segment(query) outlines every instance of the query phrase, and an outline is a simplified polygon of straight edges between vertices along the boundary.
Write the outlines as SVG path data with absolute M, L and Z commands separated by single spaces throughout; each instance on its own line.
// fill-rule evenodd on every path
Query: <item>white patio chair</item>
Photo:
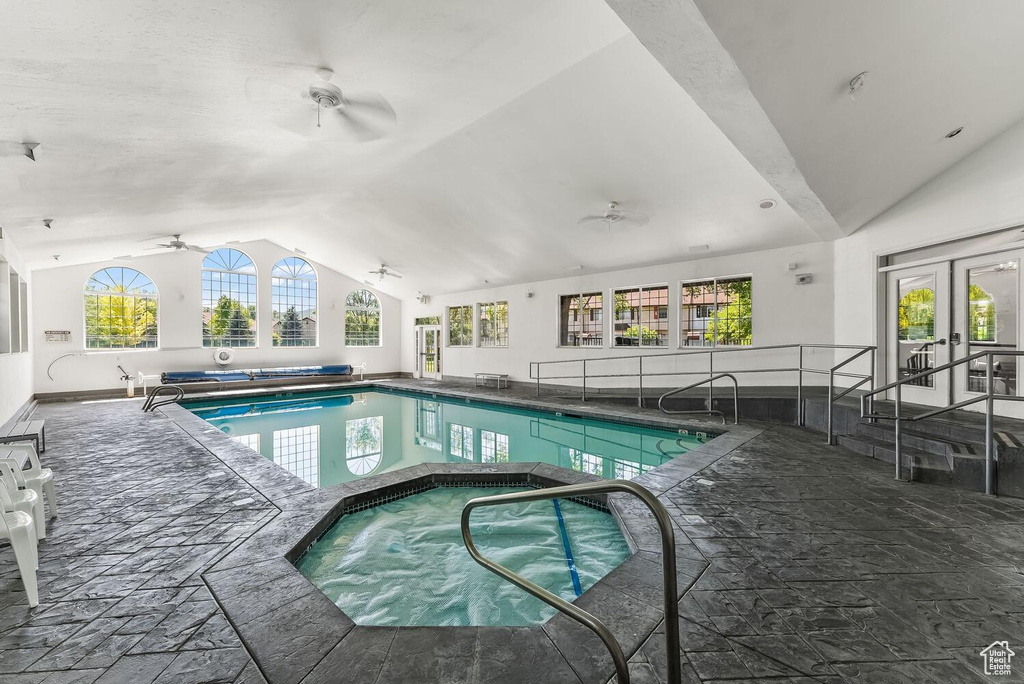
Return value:
M 10 539 L 30 607 L 36 607 L 38 603 L 38 590 L 36 572 L 38 568 L 38 551 L 33 519 L 31 515 L 20 510 L 14 510 L 14 504 L 5 484 L 0 483 L 0 532 L 0 539 Z
M 51 469 L 41 467 L 39 459 L 35 449 L 31 442 L 20 442 L 3 445 L 3 448 L 26 453 L 31 467 L 22 471 L 26 486 L 34 491 L 42 498 L 45 490 L 46 502 L 49 507 L 50 517 L 57 518 L 57 505 L 53 480 L 53 473 Z M 12 461 L 13 465 L 17 468 L 17 464 Z
M 43 500 L 35 490 L 26 487 L 26 482 L 21 473 L 21 469 L 7 459 L 0 459 L 0 482 L 7 487 L 9 497 L 13 503 L 13 509 L 23 511 L 33 516 L 37 539 L 44 539 L 46 535 L 46 520 Z

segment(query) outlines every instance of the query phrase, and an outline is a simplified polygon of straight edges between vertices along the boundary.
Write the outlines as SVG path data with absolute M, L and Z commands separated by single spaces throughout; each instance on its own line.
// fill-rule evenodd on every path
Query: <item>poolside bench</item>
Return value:
M 475 375 L 475 384 L 477 387 L 486 386 L 488 380 L 495 380 L 497 389 L 508 389 L 508 375 L 495 373 L 477 372 Z
M 44 420 L 32 420 L 28 421 L 19 421 L 12 424 L 6 425 L 0 428 L 0 443 L 5 443 L 23 441 L 34 441 L 37 452 L 41 453 L 45 451 L 45 443 Z

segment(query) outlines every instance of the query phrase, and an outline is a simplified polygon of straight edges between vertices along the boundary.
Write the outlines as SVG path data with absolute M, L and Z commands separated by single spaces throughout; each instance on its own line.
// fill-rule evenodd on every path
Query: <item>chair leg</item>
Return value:
M 46 539 L 46 525 L 45 504 L 42 498 L 37 498 L 37 501 L 33 508 L 32 512 L 36 529 L 36 536 L 38 540 Z
M 34 536 L 34 531 L 30 528 L 20 528 L 13 530 L 11 540 L 19 570 L 26 591 L 29 607 L 38 607 L 38 590 L 36 574 L 38 563 L 36 555 L 34 551 L 36 543 Z
M 46 494 L 46 498 L 48 503 L 51 517 L 56 519 L 57 515 L 57 504 L 54 484 L 52 480 L 51 480 L 43 485 Z

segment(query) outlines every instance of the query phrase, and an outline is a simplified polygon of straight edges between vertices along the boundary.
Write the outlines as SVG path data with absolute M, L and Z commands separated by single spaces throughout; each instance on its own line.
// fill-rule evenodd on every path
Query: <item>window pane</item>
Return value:
M 663 308 L 667 314 L 668 294 L 668 285 L 649 288 L 630 288 L 615 290 L 614 294 L 615 304 L 615 346 L 666 346 L 668 341 L 668 315 L 659 315 Z
M 752 280 L 748 278 L 717 280 L 717 311 L 713 325 L 717 345 L 752 345 Z
M 240 250 L 223 248 L 214 251 L 204 259 L 202 274 L 202 297 L 203 345 L 207 347 L 251 347 L 256 345 L 256 277 L 254 263 Z
M 480 332 L 480 346 L 487 347 L 508 347 L 508 301 L 499 301 L 480 304 L 480 316 L 479 320 Z
M 86 334 L 85 344 L 86 348 L 111 349 L 155 348 L 158 342 L 157 317 L 157 289 L 149 278 L 137 270 L 121 267 L 111 267 L 96 272 L 88 280 L 84 297 L 85 330 Z
M 346 302 L 345 333 L 347 346 L 380 346 L 380 333 L 381 311 L 379 299 L 372 293 L 366 290 L 356 290 L 348 295 Z
M 752 278 L 746 277 L 683 283 L 681 290 L 681 311 L 680 344 L 685 346 L 752 345 Z
M 311 347 L 317 345 L 317 278 L 312 266 L 299 257 L 287 257 L 277 263 L 272 270 L 272 334 L 274 346 L 298 346 Z
M 448 311 L 449 315 L 449 346 L 468 346 L 472 345 L 473 337 L 473 307 L 469 305 L 465 306 L 449 307 Z
M 603 295 L 599 292 L 578 294 L 562 295 L 559 299 L 559 345 L 574 347 L 603 347 Z

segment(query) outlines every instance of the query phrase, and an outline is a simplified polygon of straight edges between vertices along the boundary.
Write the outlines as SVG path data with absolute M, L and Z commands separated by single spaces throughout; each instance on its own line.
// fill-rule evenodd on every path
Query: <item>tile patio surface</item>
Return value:
M 927 485 L 895 483 L 889 465 L 821 444 L 822 435 L 779 424 L 754 424 L 705 446 L 716 461 L 685 481 L 654 478 L 677 525 L 679 566 L 697 579 L 680 601 L 684 682 L 759 681 L 783 684 L 1024 681 L 1024 659 L 1014 675 L 990 679 L 981 675 L 980 650 L 995 641 L 1008 641 L 1011 649 L 1024 647 L 1024 502 Z M 48 449 L 42 460 L 56 472 L 60 514 L 40 548 L 40 607 L 28 610 L 10 547 L 0 547 L 0 684 L 266 682 L 265 678 L 208 587 L 203 574 L 260 529 L 316 496 L 260 473 L 270 462 L 245 467 L 245 453 L 224 460 L 161 414 L 142 415 L 139 402 L 43 404 L 35 415 L 47 419 Z M 397 635 L 386 652 L 372 654 L 380 665 L 369 670 L 352 667 L 335 653 L 338 667 L 318 681 L 375 683 L 453 681 L 528 681 L 503 671 L 502 651 L 515 639 L 493 640 L 480 631 L 463 647 L 450 643 L 449 672 L 411 672 L 421 644 L 412 631 Z M 566 657 L 575 670 L 536 681 L 600 681 L 593 673 L 607 670 L 607 658 L 586 631 L 574 624 L 550 624 L 545 628 L 557 645 L 559 630 L 578 631 L 578 652 Z M 623 579 L 620 597 L 639 621 L 654 629 L 660 620 L 660 585 Z M 632 680 L 642 684 L 664 681 L 663 629 L 659 628 L 631 657 Z M 617 406 L 614 411 L 653 417 L 660 414 Z M 304 663 L 299 678 L 318 663 Z

